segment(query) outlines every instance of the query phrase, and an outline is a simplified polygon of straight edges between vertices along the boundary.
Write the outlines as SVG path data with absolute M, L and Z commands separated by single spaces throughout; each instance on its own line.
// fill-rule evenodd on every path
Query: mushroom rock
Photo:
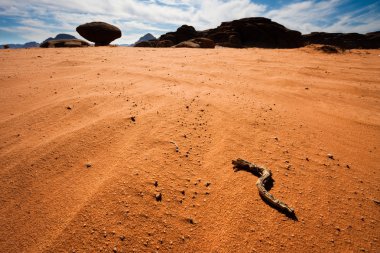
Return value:
M 121 30 L 115 26 L 112 25 L 104 22 L 93 22 L 89 23 L 83 24 L 77 27 L 76 30 L 81 36 L 90 41 L 95 43 L 95 46 L 104 46 L 109 45 L 112 41 L 121 37 L 122 35 Z

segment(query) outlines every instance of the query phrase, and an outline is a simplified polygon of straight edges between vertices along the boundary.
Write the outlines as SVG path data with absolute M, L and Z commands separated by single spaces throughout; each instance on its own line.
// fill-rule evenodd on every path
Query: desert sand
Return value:
M 353 50 L 340 54 L 326 54 L 309 47 L 297 49 L 149 49 L 113 47 L 82 48 L 1 50 L 0 59 L 0 252 L 290 252 L 379 252 L 380 182 L 380 50 Z M 267 167 L 272 170 L 275 183 L 270 192 L 296 210 L 297 221 L 289 218 L 263 202 L 255 185 L 257 177 L 245 171 L 233 172 L 231 160 L 241 158 Z

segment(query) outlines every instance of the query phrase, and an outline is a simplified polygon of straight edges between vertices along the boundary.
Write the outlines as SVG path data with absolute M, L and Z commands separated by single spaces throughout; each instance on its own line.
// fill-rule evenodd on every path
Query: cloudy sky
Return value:
M 192 25 L 198 30 L 206 29 L 215 27 L 222 22 L 246 17 L 261 16 L 267 17 L 288 27 L 306 33 L 314 31 L 343 32 L 355 32 L 364 33 L 380 30 L 380 0 L 309 0 L 305 1 L 295 0 L 22 0 L 0 0 L 0 44 L 11 43 L 24 43 L 30 41 L 40 42 L 59 33 L 68 33 L 80 38 L 75 29 L 78 25 L 93 21 L 105 21 L 117 26 L 123 31 L 123 37 L 114 42 L 119 44 L 135 42 L 139 37 L 149 32 L 156 36 L 160 35 L 168 31 L 173 31 L 182 24 Z

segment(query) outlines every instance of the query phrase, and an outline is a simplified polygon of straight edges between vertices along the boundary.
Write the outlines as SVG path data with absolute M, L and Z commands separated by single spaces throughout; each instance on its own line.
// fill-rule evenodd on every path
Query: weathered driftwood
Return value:
M 289 207 L 288 205 L 277 199 L 273 195 L 269 193 L 267 189 L 268 185 L 273 183 L 272 174 L 270 170 L 268 169 L 249 162 L 242 159 L 238 159 L 232 161 L 234 172 L 244 170 L 253 174 L 259 177 L 256 183 L 260 196 L 269 204 L 281 212 L 291 217 L 295 217 L 294 209 Z

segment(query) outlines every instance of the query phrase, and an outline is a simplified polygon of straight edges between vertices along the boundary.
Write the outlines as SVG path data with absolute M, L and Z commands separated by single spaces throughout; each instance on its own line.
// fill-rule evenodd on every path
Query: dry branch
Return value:
M 259 177 L 256 183 L 260 196 L 269 204 L 278 210 L 293 218 L 295 217 L 294 209 L 289 207 L 288 205 L 277 199 L 271 194 L 270 194 L 266 188 L 268 184 L 273 182 L 272 175 L 271 171 L 268 169 L 249 162 L 242 159 L 238 159 L 232 161 L 234 172 L 244 170 L 253 174 Z

